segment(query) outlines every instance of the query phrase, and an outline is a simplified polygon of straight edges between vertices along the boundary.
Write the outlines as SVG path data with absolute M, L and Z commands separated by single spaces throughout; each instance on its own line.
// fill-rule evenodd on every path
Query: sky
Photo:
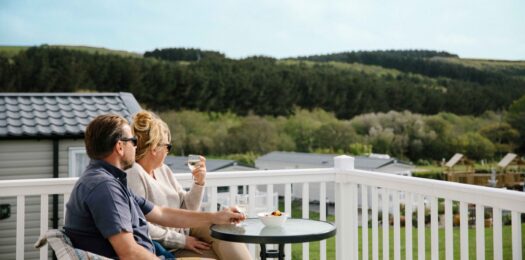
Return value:
M 241 58 L 256 55 L 263 55 L 278 58 L 341 52 L 345 51 L 419 49 L 445 51 L 456 54 L 463 58 L 525 60 L 525 0 L 519 0 L 348 0 L 281 0 L 251 1 L 229 0 L 142 0 L 87 0 L 0 0 L 0 45 L 18 45 L 31 46 L 44 44 L 81 45 L 130 51 L 141 53 L 159 48 L 183 47 L 218 51 L 231 58 Z

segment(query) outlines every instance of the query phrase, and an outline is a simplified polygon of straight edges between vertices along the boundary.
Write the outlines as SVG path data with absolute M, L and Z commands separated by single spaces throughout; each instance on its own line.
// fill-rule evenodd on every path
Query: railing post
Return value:
M 355 246 L 354 240 L 357 241 L 357 232 L 352 224 L 355 220 L 352 221 L 352 211 L 353 209 L 357 210 L 356 198 L 351 198 L 355 193 L 351 192 L 357 187 L 353 187 L 347 177 L 354 168 L 354 158 L 349 156 L 342 155 L 334 158 L 334 167 L 336 176 L 335 180 L 336 192 L 335 208 L 337 232 L 336 237 L 336 259 L 340 260 L 345 259 L 353 259 L 358 248 L 354 248 Z

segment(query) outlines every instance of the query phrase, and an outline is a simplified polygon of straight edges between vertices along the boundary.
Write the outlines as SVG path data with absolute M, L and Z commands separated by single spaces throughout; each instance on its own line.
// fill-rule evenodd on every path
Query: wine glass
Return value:
M 249 196 L 247 195 L 239 194 L 241 195 L 236 195 L 235 200 L 236 198 L 236 207 L 240 213 L 246 216 L 247 216 L 247 213 L 249 205 Z M 242 223 L 239 225 L 243 225 Z
M 192 174 L 193 181 L 194 179 L 195 181 L 195 176 L 193 174 L 194 169 L 200 164 L 200 155 L 196 155 L 190 154 L 188 157 L 187 164 Z

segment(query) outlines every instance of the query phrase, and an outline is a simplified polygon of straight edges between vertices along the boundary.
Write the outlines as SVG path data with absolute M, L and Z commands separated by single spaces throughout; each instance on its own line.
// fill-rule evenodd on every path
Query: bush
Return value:
M 232 154 L 225 157 L 226 159 L 233 160 L 237 161 L 238 163 L 243 165 L 255 167 L 255 160 L 261 155 L 251 152 L 247 152 L 249 153 L 239 154 Z
M 434 172 L 432 173 L 413 173 L 412 176 L 415 177 L 431 179 L 440 180 L 444 180 L 444 174 L 440 172 Z
M 429 160 L 423 159 L 419 159 L 418 161 L 417 159 L 416 165 L 425 166 L 429 166 L 433 165 L 431 161 Z
M 280 142 L 275 126 L 263 118 L 256 116 L 248 116 L 242 120 L 241 125 L 229 129 L 226 143 L 227 151 L 230 153 L 241 153 L 250 151 L 256 153 L 262 154 L 277 150 L 277 148 Z
M 321 127 L 314 131 L 313 136 L 314 140 L 313 144 L 315 148 L 326 148 L 336 150 L 346 150 L 350 145 L 358 140 L 358 137 L 353 128 L 348 122 L 332 122 L 322 125 Z
M 494 155 L 496 149 L 493 143 L 485 137 L 478 133 L 470 132 L 460 136 L 457 140 L 458 144 L 460 148 L 469 158 L 479 160 L 485 158 L 492 158 Z
M 348 152 L 353 155 L 363 155 L 372 153 L 372 145 L 365 144 L 361 143 L 351 143 L 348 148 Z
M 456 152 L 461 152 L 473 159 L 492 159 L 497 151 L 502 151 L 504 145 L 510 147 L 514 139 L 510 138 L 507 143 L 495 145 L 485 135 L 491 138 L 499 137 L 497 131 L 504 128 L 488 128 L 478 133 L 476 128 L 484 123 L 494 124 L 493 117 L 479 117 L 459 116 L 447 113 L 442 113 L 432 116 L 426 116 L 404 112 L 373 113 L 361 115 L 349 120 L 339 120 L 332 114 L 319 109 L 312 110 L 296 109 L 293 116 L 283 117 L 238 116 L 232 113 L 185 111 L 160 113 L 161 118 L 168 123 L 172 132 L 174 148 L 173 154 L 182 155 L 193 153 L 217 156 L 231 154 L 242 154 L 250 152 L 260 154 L 277 150 L 284 151 L 313 152 L 361 155 L 373 152 L 389 154 L 400 159 L 416 160 L 418 165 L 432 165 L 432 160 L 440 160 L 449 157 Z M 444 178 L 438 173 L 416 174 L 417 177 L 427 177 L 440 180 Z

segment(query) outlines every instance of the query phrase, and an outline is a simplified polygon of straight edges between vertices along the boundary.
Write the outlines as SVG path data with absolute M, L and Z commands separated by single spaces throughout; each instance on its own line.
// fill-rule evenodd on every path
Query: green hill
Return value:
M 295 108 L 314 109 L 320 108 L 333 113 L 339 118 L 350 118 L 365 113 L 409 110 L 421 114 L 434 114 L 445 112 L 463 115 L 480 115 L 487 111 L 506 110 L 513 101 L 525 94 L 524 62 L 517 62 L 461 59 L 456 55 L 444 52 L 428 51 L 388 51 L 350 52 L 285 59 L 257 56 L 231 60 L 219 52 L 195 49 L 171 48 L 149 52 L 146 58 L 136 53 L 81 46 L 44 46 L 26 47 L 7 46 L 0 48 L 0 73 L 0 90 L 17 92 L 38 91 L 52 92 L 97 91 L 130 91 L 149 108 L 159 111 L 186 109 L 215 112 L 231 112 L 241 115 L 255 114 L 260 115 L 286 116 L 292 114 Z
M 497 61 L 491 60 L 461 59 L 456 55 L 445 52 L 441 52 L 424 50 L 393 50 L 389 51 L 371 51 L 345 52 L 329 54 L 309 56 L 294 58 L 298 60 L 306 60 L 320 62 L 334 62 L 357 63 L 380 66 L 386 68 L 390 68 L 410 73 L 420 74 L 435 78 L 442 77 L 482 84 L 491 84 L 509 80 L 513 78 L 523 79 L 525 72 L 525 61 Z

